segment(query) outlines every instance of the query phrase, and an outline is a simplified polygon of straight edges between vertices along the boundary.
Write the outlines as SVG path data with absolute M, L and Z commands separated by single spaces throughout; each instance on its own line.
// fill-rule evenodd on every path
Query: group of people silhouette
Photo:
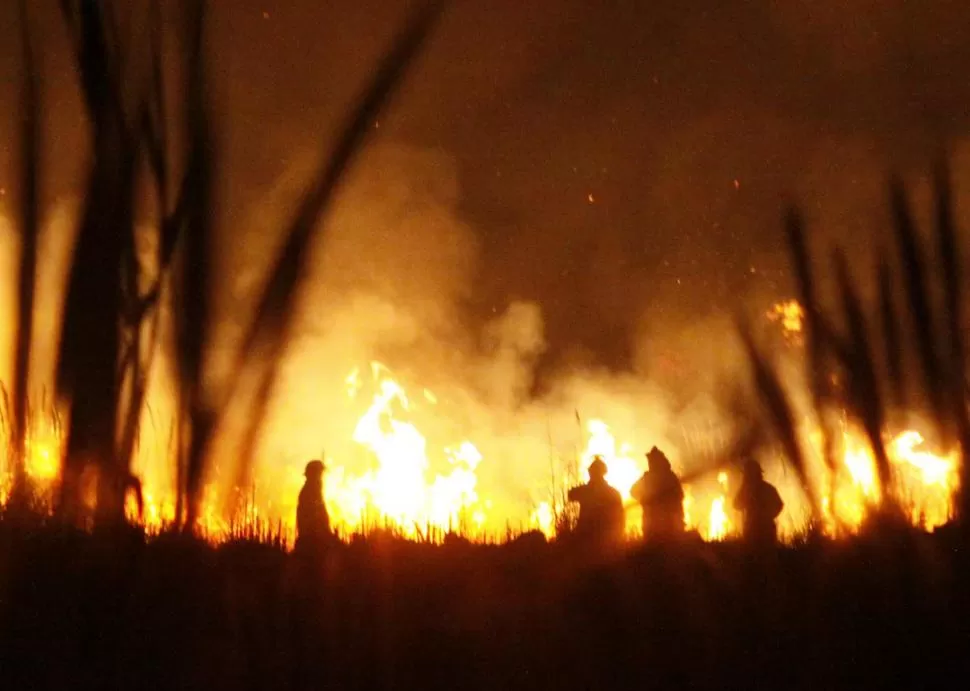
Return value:
M 642 508 L 642 529 L 644 540 L 652 542 L 670 541 L 684 534 L 685 526 L 683 502 L 684 494 L 680 480 L 674 472 L 666 455 L 656 446 L 647 453 L 648 469 L 631 488 L 631 496 Z M 607 464 L 597 455 L 588 468 L 589 482 L 569 489 L 568 500 L 579 504 L 580 511 L 576 529 L 576 538 L 592 543 L 618 541 L 623 538 L 625 525 L 623 500 L 619 492 L 606 482 Z M 765 480 L 760 463 L 750 458 L 743 466 L 741 487 L 734 499 L 734 507 L 743 516 L 742 535 L 745 540 L 754 544 L 772 544 L 777 538 L 776 520 L 784 505 L 776 488 Z
M 642 529 L 644 540 L 654 542 L 671 541 L 685 533 L 682 484 L 664 453 L 655 446 L 646 455 L 649 467 L 631 488 L 631 496 L 642 507 Z M 618 542 L 623 539 L 625 527 L 625 511 L 621 494 L 606 481 L 607 465 L 600 456 L 596 456 L 588 468 L 589 482 L 571 488 L 568 493 L 568 501 L 578 503 L 580 511 L 575 531 L 578 540 L 590 543 Z M 777 539 L 776 520 L 784 505 L 776 488 L 765 480 L 760 464 L 752 458 L 743 465 L 742 484 L 734 500 L 734 507 L 743 516 L 742 533 L 744 539 L 754 544 L 772 544 Z M 296 520 L 296 548 L 301 551 L 312 550 L 326 543 L 332 536 L 328 513 L 323 497 L 324 463 L 314 459 L 305 466 L 305 481 L 299 495 Z

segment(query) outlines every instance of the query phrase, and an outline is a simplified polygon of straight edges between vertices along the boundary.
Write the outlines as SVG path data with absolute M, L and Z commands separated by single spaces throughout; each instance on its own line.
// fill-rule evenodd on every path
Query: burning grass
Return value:
M 577 481 L 596 455 L 604 458 L 610 470 L 606 480 L 620 491 L 627 505 L 628 537 L 636 540 L 640 523 L 639 508 L 630 497 L 630 488 L 647 467 L 646 459 L 628 444 L 618 442 L 607 422 L 593 418 L 585 424 L 585 442 L 571 469 L 565 467 L 555 486 L 540 488 L 551 496 L 518 513 L 496 502 L 478 486 L 478 465 L 489 462 L 470 440 L 460 440 L 453 445 L 434 450 L 408 413 L 413 404 L 386 368 L 374 366 L 373 397 L 361 404 L 364 410 L 348 436 L 370 461 L 368 470 L 355 473 L 338 458 L 329 457 L 324 493 L 335 530 L 344 537 L 385 529 L 415 540 L 441 542 L 450 532 L 475 541 L 502 541 L 506 536 L 537 529 L 549 539 L 568 526 L 573 510 L 562 500 L 566 487 Z M 831 536 L 857 531 L 884 500 L 870 445 L 863 431 L 845 422 L 836 446 L 840 462 L 831 474 L 822 461 L 819 433 L 806 429 L 811 478 L 821 499 L 823 532 Z M 885 435 L 886 451 L 894 472 L 893 493 L 912 525 L 932 530 L 952 519 L 960 469 L 960 456 L 933 454 L 918 430 Z M 292 545 L 296 495 L 302 482 L 300 462 L 284 475 L 285 481 L 236 489 L 235 512 L 227 516 L 220 510 L 224 503 L 214 486 L 208 487 L 201 503 L 199 532 L 217 543 L 245 535 L 274 535 Z M 697 473 L 685 482 L 685 528 L 713 541 L 736 535 L 740 520 L 732 508 L 733 492 L 741 483 L 736 465 L 728 464 L 725 469 Z M 35 416 L 28 439 L 27 473 L 34 494 L 52 508 L 63 445 L 55 415 Z M 175 526 L 175 499 L 150 483 L 143 486 L 144 510 L 139 516 L 133 496 L 128 500 L 128 517 L 153 535 Z M 790 541 L 808 528 L 810 519 L 796 485 L 781 475 L 782 461 L 771 464 L 772 479 L 784 489 L 787 507 L 780 521 L 783 540 Z M 354 399 L 365 389 L 360 372 L 353 372 L 349 394 Z M 95 496 L 90 491 L 84 503 L 93 511 Z M 437 457 L 439 473 L 433 472 L 431 459 Z M 431 392 L 424 391 L 425 402 L 435 399 Z M 8 472 L 5 487 L 10 488 L 13 478 Z M 8 503 L 9 488 L 1 499 Z

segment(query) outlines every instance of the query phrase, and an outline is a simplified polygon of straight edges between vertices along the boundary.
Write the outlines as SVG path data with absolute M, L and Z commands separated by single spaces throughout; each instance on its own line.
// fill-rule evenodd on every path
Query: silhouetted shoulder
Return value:
M 766 484 L 766 503 L 769 508 L 769 512 L 773 517 L 777 517 L 781 512 L 784 507 L 784 503 L 774 485 Z

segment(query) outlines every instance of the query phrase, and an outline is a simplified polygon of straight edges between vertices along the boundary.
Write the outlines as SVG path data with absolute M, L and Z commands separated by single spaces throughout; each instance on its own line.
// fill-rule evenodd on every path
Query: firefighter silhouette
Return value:
M 329 539 L 330 535 L 329 517 L 323 497 L 323 476 L 325 467 L 321 460 L 312 460 L 305 466 L 305 481 L 298 498 L 296 522 L 296 548 L 300 550 L 319 547 Z
M 596 456 L 588 468 L 589 482 L 571 488 L 568 493 L 568 500 L 579 504 L 580 512 L 575 534 L 579 539 L 591 543 L 601 543 L 617 542 L 622 539 L 624 527 L 624 511 L 620 493 L 606 482 L 607 466 L 600 456 Z
M 764 480 L 762 468 L 757 461 L 750 459 L 744 465 L 741 486 L 734 500 L 734 508 L 743 515 L 743 538 L 753 544 L 772 544 L 777 540 L 776 519 L 783 509 L 784 504 L 776 488 Z
M 648 469 L 631 488 L 631 495 L 642 507 L 642 527 L 645 540 L 672 539 L 684 533 L 683 489 L 679 479 L 672 469 L 669 460 L 661 450 L 655 446 L 646 454 L 649 464 Z

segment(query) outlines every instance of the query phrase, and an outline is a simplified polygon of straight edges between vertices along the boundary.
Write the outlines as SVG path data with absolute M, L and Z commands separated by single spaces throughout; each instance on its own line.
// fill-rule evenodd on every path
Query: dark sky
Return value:
M 885 179 L 892 169 L 918 180 L 935 152 L 945 144 L 966 167 L 970 124 L 970 19 L 961 0 L 606 1 L 552 0 L 455 2 L 375 134 L 379 142 L 399 142 L 442 152 L 455 160 L 459 193 L 455 213 L 477 231 L 481 248 L 468 313 L 486 315 L 513 299 L 536 300 L 543 307 L 554 358 L 581 347 L 606 364 L 624 366 L 632 357 L 634 339 L 663 340 L 662 334 L 731 310 L 740 300 L 767 301 L 788 291 L 779 221 L 786 199 L 803 203 L 816 236 L 864 248 L 884 217 Z M 230 176 L 223 206 L 227 225 L 243 222 L 232 215 L 271 187 L 301 155 L 327 139 L 410 6 L 401 0 L 322 2 L 318 0 L 214 0 L 212 49 L 217 58 L 216 91 Z M 55 158 L 75 151 L 83 131 L 56 21 L 48 16 L 37 23 L 44 41 Z M 8 103 L 17 74 L 12 10 L 0 9 L 0 80 Z M 65 164 L 56 173 L 52 194 L 68 194 L 77 182 L 78 167 Z M 10 167 L 10 140 L 5 136 L 1 164 Z M 12 113 L 4 108 L 3 130 L 10 132 Z

